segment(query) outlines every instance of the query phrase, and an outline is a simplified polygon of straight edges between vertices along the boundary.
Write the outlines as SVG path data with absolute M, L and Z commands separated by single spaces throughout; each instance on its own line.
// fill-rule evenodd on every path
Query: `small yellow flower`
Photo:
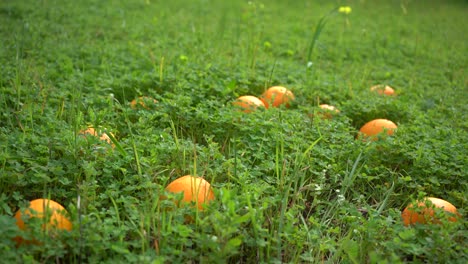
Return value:
M 338 12 L 342 13 L 347 14 L 351 13 L 352 11 L 351 7 L 347 6 L 341 6 L 340 8 L 339 6 Z

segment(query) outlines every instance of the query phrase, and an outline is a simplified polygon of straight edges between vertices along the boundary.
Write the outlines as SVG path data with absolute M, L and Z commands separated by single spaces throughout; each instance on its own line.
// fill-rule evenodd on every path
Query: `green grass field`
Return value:
M 11 1 L 0 2 L 0 234 L 0 257 L 2 263 L 468 263 L 467 204 L 468 154 L 468 3 L 462 0 L 296 1 L 149 0 Z M 19 230 L 14 214 L 35 198 L 49 198 L 65 206 L 73 226 L 72 232 L 43 232 L 39 220 L 33 218 L 27 231 Z M 181 198 L 164 191 L 168 183 L 186 174 L 198 175 L 210 182 L 216 198 L 201 211 L 187 206 L 178 208 L 166 197 Z M 439 197 L 458 207 L 458 221 L 450 222 L 447 215 L 437 210 L 441 223 L 404 226 L 401 213 L 408 204 L 425 197 Z M 242 95 L 260 96 L 269 86 L 286 86 L 296 97 L 291 107 L 261 109 L 247 114 L 232 106 L 233 100 Z M 376 117 L 388 119 L 399 125 L 394 135 L 375 142 L 357 139 L 360 127 Z M 110 135 L 114 149 L 105 141 L 79 133 L 90 125 Z M 341 112 L 330 119 L 321 119 L 318 104 L 335 105 Z M 370 91 L 370 86 L 386 83 L 395 89 L 397 96 L 384 96 Z M 132 110 L 129 102 L 140 96 L 150 96 L 159 102 Z M 38 241 L 16 245 L 16 236 Z M 337 12 L 339 6 L 351 6 L 350 14 Z

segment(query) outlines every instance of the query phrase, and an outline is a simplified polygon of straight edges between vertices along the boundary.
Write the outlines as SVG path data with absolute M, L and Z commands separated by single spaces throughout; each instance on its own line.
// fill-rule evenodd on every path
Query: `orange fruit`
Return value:
M 183 194 L 182 204 L 187 203 L 194 203 L 199 210 L 203 210 L 203 206 L 213 200 L 215 197 L 209 182 L 202 178 L 190 175 L 187 175 L 180 177 L 173 181 L 166 187 L 166 191 L 173 193 L 178 193 L 182 192 Z
M 248 95 L 245 96 L 241 96 L 235 100 L 232 104 L 235 106 L 240 108 L 243 112 L 248 113 L 249 113 L 255 110 L 260 107 L 266 108 L 263 102 L 258 98 L 254 96 Z
M 261 100 L 264 104 L 266 108 L 270 108 L 270 105 L 274 107 L 279 107 L 280 105 L 284 105 L 289 108 L 291 102 L 295 99 L 294 95 L 291 91 L 284 87 L 280 86 L 274 86 L 269 88 L 264 92 L 260 98 Z
M 89 128 L 80 131 L 79 134 L 85 136 L 90 135 L 94 136 L 99 137 L 99 139 L 107 142 L 108 143 L 114 148 L 115 146 L 112 142 L 109 136 L 105 133 L 98 133 L 98 132 L 95 128 L 91 127 L 87 127 Z
M 428 197 L 420 201 L 415 204 L 410 204 L 403 210 L 402 215 L 403 221 L 405 226 L 412 225 L 418 223 L 424 224 L 427 223 L 440 223 L 440 219 L 436 219 L 435 210 L 443 210 L 449 215 L 448 220 L 451 222 L 456 222 L 459 215 L 455 206 L 448 202 L 442 199 L 432 197 Z
M 37 199 L 30 201 L 29 207 L 23 211 L 22 210 L 18 210 L 15 215 L 16 223 L 18 227 L 22 230 L 28 230 L 28 223 L 27 219 L 35 218 L 39 218 L 43 219 L 43 223 L 41 227 L 44 231 L 51 232 L 52 236 L 57 230 L 63 230 L 72 231 L 72 224 L 68 217 L 68 213 L 63 206 L 56 202 L 52 200 L 46 199 Z M 34 240 L 31 241 L 25 240 L 21 237 L 16 237 L 15 239 L 18 245 L 22 243 L 39 243 Z
M 335 107 L 331 105 L 325 104 L 320 104 L 319 106 L 322 110 L 320 111 L 320 115 L 325 119 L 331 119 L 334 114 L 337 114 L 341 112 Z
M 376 119 L 366 123 L 366 124 L 361 127 L 360 132 L 364 137 L 368 138 L 369 136 L 372 140 L 376 140 L 378 139 L 378 135 L 385 131 L 387 135 L 391 136 L 394 132 L 397 127 L 397 125 L 391 121 L 386 119 Z
M 381 95 L 395 96 L 395 92 L 393 88 L 387 85 L 375 85 L 370 88 L 371 91 L 374 91 Z
M 155 99 L 147 96 L 141 96 L 135 99 L 130 102 L 130 105 L 132 109 L 137 109 L 137 107 L 141 107 L 146 109 L 150 109 L 151 104 L 155 104 L 159 102 Z

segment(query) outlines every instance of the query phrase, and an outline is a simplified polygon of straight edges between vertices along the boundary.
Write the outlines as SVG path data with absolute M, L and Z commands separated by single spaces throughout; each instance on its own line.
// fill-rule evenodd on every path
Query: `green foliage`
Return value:
M 467 199 L 467 130 L 466 27 L 459 27 L 467 7 L 459 1 L 402 2 L 398 5 L 387 1 L 355 1 L 349 14 L 338 13 L 336 4 L 329 1 L 296 1 L 286 4 L 281 1 L 147 1 L 9 1 L 0 4 L 0 158 L 0 251 L 4 263 L 303 263 L 466 263 L 468 257 L 466 227 Z M 32 231 L 19 230 L 13 217 L 16 211 L 27 206 L 27 201 L 47 196 L 63 205 L 71 215 L 74 228 L 55 237 L 44 235 L 36 218 Z M 454 204 L 462 216 L 457 223 L 446 222 L 436 225 L 403 226 L 400 213 L 408 203 L 424 196 L 439 197 Z M 169 181 L 187 174 L 202 176 L 212 184 L 216 199 L 201 212 L 189 207 L 176 208 L 169 198 L 181 198 L 164 190 Z M 289 87 L 297 98 L 291 107 L 263 109 L 247 114 L 236 110 L 231 104 L 240 95 L 261 95 L 265 89 L 274 85 Z M 399 126 L 394 135 L 376 143 L 356 139 L 360 126 L 375 118 L 387 118 Z M 130 101 L 140 96 L 149 96 L 159 101 L 147 108 L 131 109 Z M 368 90 L 374 84 L 387 84 L 395 88 L 397 95 L 393 97 L 379 95 Z M 330 119 L 322 119 L 318 107 L 322 102 L 336 106 L 341 111 Z M 90 126 L 110 135 L 113 145 L 80 132 Z M 40 244 L 17 245 L 13 239 L 19 235 L 40 240 Z

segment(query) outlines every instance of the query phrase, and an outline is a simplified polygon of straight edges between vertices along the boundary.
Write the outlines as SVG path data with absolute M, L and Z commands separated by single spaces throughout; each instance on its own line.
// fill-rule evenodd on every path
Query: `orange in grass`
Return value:
M 393 88 L 387 85 L 375 85 L 371 87 L 370 90 L 376 92 L 381 95 L 395 96 L 395 92 Z
M 254 96 L 248 95 L 244 95 L 246 96 L 241 96 L 235 100 L 232 104 L 235 106 L 240 108 L 243 112 L 248 113 L 255 111 L 258 108 L 265 108 L 265 106 L 263 102 L 258 98 Z
M 397 127 L 397 125 L 391 121 L 386 119 L 376 119 L 366 123 L 366 124 L 361 127 L 360 132 L 365 138 L 369 138 L 375 141 L 376 140 L 378 139 L 378 135 L 384 132 L 389 136 L 393 135 Z
M 194 203 L 198 210 L 203 210 L 204 205 L 215 199 L 213 190 L 212 190 L 209 182 L 202 178 L 190 175 L 186 175 L 181 177 L 180 177 L 173 181 L 166 187 L 166 191 L 173 193 L 183 193 L 183 197 L 181 202 L 178 206 L 182 205 L 189 203 Z
M 325 104 L 320 104 L 319 107 L 321 108 L 320 115 L 325 119 L 331 119 L 334 114 L 337 114 L 341 112 L 335 107 L 331 105 Z
M 98 132 L 95 128 L 91 127 L 87 127 L 89 128 L 80 131 L 79 134 L 84 136 L 91 135 L 99 138 L 99 139 L 104 141 L 108 143 L 114 148 L 115 146 L 112 142 L 109 136 L 105 133 L 98 133 Z
M 29 207 L 24 210 L 18 210 L 15 215 L 16 223 L 18 227 L 22 230 L 28 230 L 28 219 L 35 218 L 39 218 L 43 220 L 42 229 L 46 231 L 51 235 L 55 235 L 57 231 L 61 230 L 72 231 L 72 224 L 69 218 L 68 213 L 63 206 L 56 202 L 52 200 L 46 199 L 36 199 L 31 201 Z M 38 244 L 37 240 L 25 240 L 21 237 L 16 237 L 15 239 L 18 245 L 24 243 L 33 243 Z
M 290 107 L 290 104 L 295 98 L 294 94 L 288 89 L 284 87 L 280 86 L 274 86 L 269 88 L 264 92 L 260 98 L 264 104 L 267 109 L 271 106 L 275 107 L 279 107 L 281 105 L 285 105 L 286 107 Z
M 440 219 L 437 218 L 436 210 L 443 210 L 448 216 L 448 221 L 452 222 L 456 222 L 459 215 L 455 206 L 448 202 L 442 199 L 438 198 L 431 197 L 427 197 L 421 201 L 409 205 L 403 210 L 402 215 L 403 222 L 405 226 L 417 224 L 436 223 L 441 223 Z
M 141 96 L 135 99 L 130 102 L 130 105 L 132 109 L 137 109 L 137 107 L 141 107 L 145 109 L 150 109 L 151 104 L 155 104 L 159 102 L 155 99 L 151 97 L 147 96 Z

